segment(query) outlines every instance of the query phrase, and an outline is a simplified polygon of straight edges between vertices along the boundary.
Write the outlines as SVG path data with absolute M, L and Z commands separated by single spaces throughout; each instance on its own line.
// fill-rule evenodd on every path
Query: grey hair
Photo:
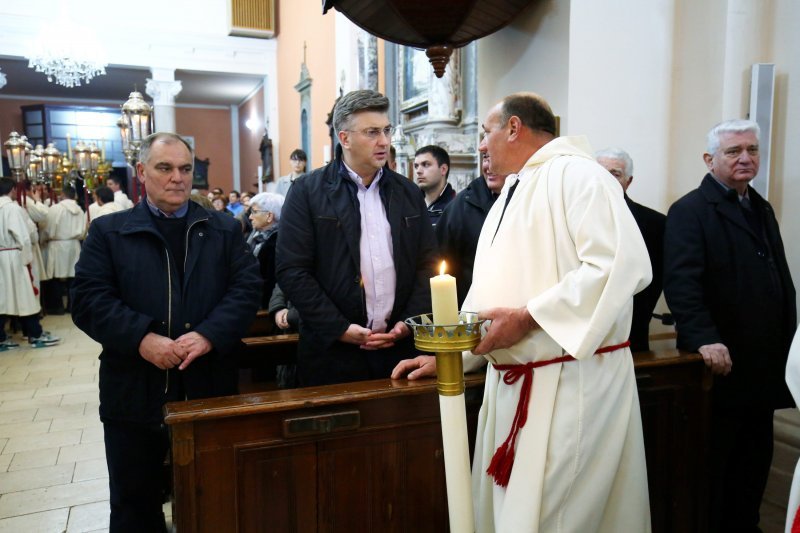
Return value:
M 348 93 L 342 96 L 335 105 L 333 113 L 333 125 L 336 133 L 346 130 L 349 125 L 351 116 L 359 112 L 370 111 L 388 113 L 390 103 L 388 98 L 376 91 L 370 90 L 356 90 Z
M 166 144 L 174 144 L 180 142 L 186 147 L 190 154 L 192 161 L 192 165 L 194 162 L 194 153 L 191 147 L 185 139 L 179 135 L 169 132 L 157 132 L 149 135 L 143 140 L 139 152 L 139 162 L 146 164 L 149 160 L 151 149 L 153 144 L 158 141 L 164 142 Z
M 594 155 L 595 159 L 603 158 L 620 160 L 624 163 L 626 178 L 633 176 L 633 161 L 629 154 L 625 151 L 619 148 L 608 148 L 597 151 Z
M 756 122 L 746 119 L 734 119 L 722 122 L 714 126 L 707 134 L 707 153 L 713 155 L 720 149 L 720 135 L 727 133 L 741 133 L 750 132 L 754 133 L 757 139 L 760 139 L 760 127 Z
M 279 221 L 284 200 L 284 196 L 276 193 L 263 192 L 258 194 L 257 194 L 251 198 L 250 207 L 256 206 L 263 211 L 267 211 L 273 213 L 276 221 Z

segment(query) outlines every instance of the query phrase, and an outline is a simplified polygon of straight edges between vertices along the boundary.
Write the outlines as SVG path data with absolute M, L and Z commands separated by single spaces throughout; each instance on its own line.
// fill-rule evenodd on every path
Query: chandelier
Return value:
M 68 18 L 64 17 L 57 23 L 49 23 L 44 26 L 38 37 L 34 40 L 35 46 L 34 50 L 26 57 L 29 61 L 29 67 L 46 75 L 49 82 L 53 82 L 69 88 L 79 86 L 83 83 L 88 83 L 96 76 L 106 74 L 105 68 L 107 64 L 99 52 L 101 47 L 94 37 L 93 33 L 88 28 L 75 26 Z

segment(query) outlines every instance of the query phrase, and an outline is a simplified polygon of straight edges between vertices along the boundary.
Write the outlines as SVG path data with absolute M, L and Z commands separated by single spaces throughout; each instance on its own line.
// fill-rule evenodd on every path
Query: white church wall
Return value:
M 562 0 L 543 0 L 526 9 L 512 24 L 498 32 L 478 40 L 478 120 L 483 121 L 488 110 L 499 100 L 510 93 L 521 91 L 534 91 L 546 98 L 557 115 L 564 117 L 567 113 L 567 94 L 570 2 Z
M 795 0 L 775 0 L 774 5 L 771 40 L 772 50 L 772 60 L 776 65 L 776 82 L 773 129 L 772 166 L 770 185 L 770 199 L 779 219 L 788 261 L 796 288 L 800 283 L 800 229 L 800 167 L 796 158 L 800 144 L 800 53 L 800 33 L 796 30 L 800 24 L 800 3 Z
M 661 211 L 665 210 L 664 199 L 668 179 L 666 162 L 670 154 L 667 149 L 671 126 L 669 107 L 673 56 L 672 44 L 674 29 L 674 0 L 596 2 L 591 0 L 573 0 L 570 11 L 569 114 L 563 132 L 571 135 L 586 134 L 595 150 L 613 146 L 626 150 L 634 160 L 634 179 L 628 191 L 632 199 Z

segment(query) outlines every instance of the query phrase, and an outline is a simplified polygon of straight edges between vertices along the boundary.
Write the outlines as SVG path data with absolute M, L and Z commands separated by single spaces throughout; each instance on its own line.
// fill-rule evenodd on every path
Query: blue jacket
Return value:
M 227 215 L 208 211 L 191 201 L 186 218 L 186 253 L 182 277 L 145 203 L 141 203 L 131 209 L 96 219 L 92 224 L 82 249 L 71 291 L 72 317 L 77 326 L 102 345 L 100 373 L 100 419 L 148 423 L 161 422 L 163 403 L 187 397 L 191 399 L 236 393 L 237 375 L 233 353 L 257 311 L 260 301 L 261 281 L 257 263 L 244 241 L 239 223 Z M 200 357 L 184 370 L 161 370 L 143 358 L 137 350 L 142 339 L 149 331 L 175 339 L 191 330 L 201 334 L 213 344 L 212 351 Z
M 276 271 L 279 285 L 300 314 L 300 341 L 298 349 L 298 375 L 303 386 L 388 377 L 398 360 L 417 354 L 410 336 L 389 349 L 366 351 L 354 345 L 337 341 L 352 323 L 366 326 L 367 319 L 365 298 L 360 269 L 361 218 L 356 186 L 348 176 L 341 162 L 341 148 L 337 157 L 329 164 L 297 179 L 289 190 L 282 210 L 276 257 Z M 431 312 L 429 279 L 434 273 L 435 239 L 418 186 L 385 167 L 383 176 L 377 184 L 391 230 L 393 259 L 396 273 L 396 286 L 394 306 L 387 327 L 411 316 Z

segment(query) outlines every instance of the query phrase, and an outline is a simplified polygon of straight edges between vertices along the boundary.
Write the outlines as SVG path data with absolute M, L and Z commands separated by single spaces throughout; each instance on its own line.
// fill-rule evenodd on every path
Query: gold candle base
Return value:
M 437 390 L 440 395 L 451 396 L 462 394 L 464 390 L 462 352 L 473 349 L 481 341 L 481 326 L 483 321 L 478 319 L 477 313 L 461 311 L 459 315 L 459 324 L 447 325 L 434 325 L 431 314 L 425 314 L 410 318 L 406 320 L 414 335 L 415 347 L 419 350 L 436 353 L 437 377 Z

